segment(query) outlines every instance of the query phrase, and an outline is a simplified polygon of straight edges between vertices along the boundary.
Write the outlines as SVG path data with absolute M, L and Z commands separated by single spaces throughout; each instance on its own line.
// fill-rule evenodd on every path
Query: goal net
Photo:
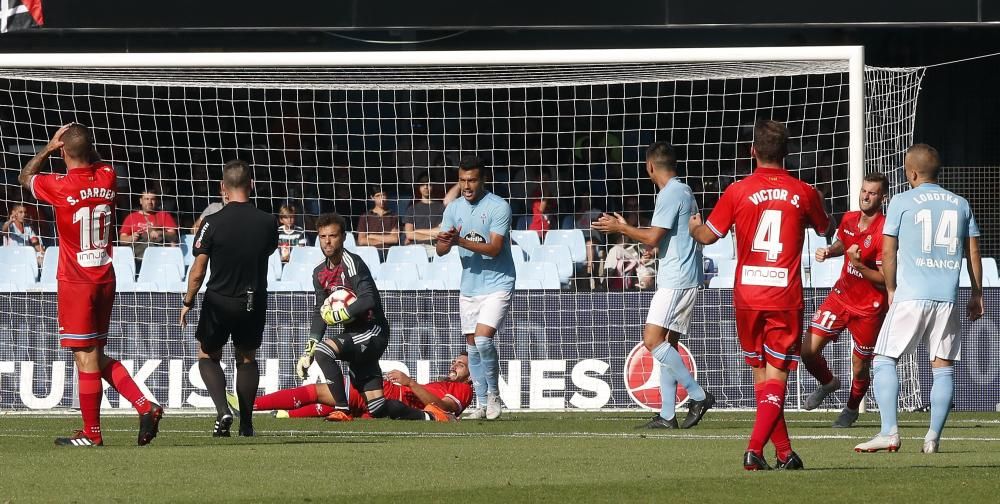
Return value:
M 677 148 L 681 173 L 707 215 L 728 185 L 753 171 L 750 148 L 754 120 L 769 117 L 787 123 L 793 137 L 788 169 L 822 191 L 828 210 L 837 218 L 855 205 L 858 184 L 866 169 L 894 174 L 910 141 L 922 69 L 864 68 L 860 48 L 834 48 L 376 53 L 47 55 L 5 56 L 0 65 L 0 145 L 4 158 L 1 198 L 5 216 L 21 206 L 47 252 L 42 259 L 33 250 L 2 253 L 5 278 L 0 279 L 0 410 L 70 408 L 76 395 L 71 354 L 58 348 L 55 296 L 55 234 L 51 208 L 37 202 L 17 184 L 18 170 L 61 124 L 74 121 L 91 126 L 101 155 L 118 173 L 118 226 L 139 207 L 142 193 L 153 193 L 180 228 L 177 246 L 149 246 L 140 265 L 126 242 L 115 249 L 118 291 L 107 352 L 123 361 L 154 399 L 173 409 L 210 406 L 197 367 L 193 327 L 181 331 L 176 322 L 190 258 L 191 228 L 203 210 L 217 200 L 223 162 L 241 157 L 254 165 L 254 204 L 277 215 L 285 205 L 305 233 L 307 246 L 290 246 L 287 261 L 272 260 L 268 324 L 261 353 L 261 393 L 298 385 L 292 366 L 307 336 L 312 297 L 309 273 L 322 256 L 314 245 L 316 216 L 336 210 L 348 219 L 354 246 L 376 273 L 393 332 L 382 368 L 400 367 L 424 382 L 446 374 L 450 360 L 462 350 L 455 264 L 427 256 L 417 230 L 433 226 L 456 179 L 459 156 L 476 153 L 488 163 L 489 189 L 511 202 L 519 278 L 511 311 L 497 337 L 501 360 L 502 400 L 510 409 L 658 409 L 657 368 L 640 344 L 654 266 L 634 243 L 589 232 L 589 221 L 600 212 L 617 212 L 636 225 L 648 225 L 656 190 L 645 174 L 644 151 L 652 141 L 667 140 Z M 731 237 L 706 250 L 707 273 L 684 349 L 697 376 L 725 408 L 753 408 L 752 378 L 735 338 L 731 288 L 735 267 Z M 828 292 L 830 270 L 816 267 L 808 258 L 826 240 L 812 233 L 803 254 L 808 318 Z M 836 375 L 849 376 L 850 337 L 826 350 Z M 795 407 L 815 386 L 813 378 L 799 374 L 793 377 L 789 406 Z M 904 380 L 903 407 L 919 405 L 919 384 L 914 367 Z M 376 193 L 385 194 L 390 218 L 369 219 Z M 129 408 L 110 389 L 106 407 Z M 64 170 L 57 159 L 46 170 Z

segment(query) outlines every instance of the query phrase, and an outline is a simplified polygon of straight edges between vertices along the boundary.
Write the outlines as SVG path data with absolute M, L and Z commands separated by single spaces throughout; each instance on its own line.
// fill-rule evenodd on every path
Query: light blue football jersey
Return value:
M 963 198 L 934 184 L 925 183 L 891 198 L 882 234 L 897 237 L 898 243 L 896 280 L 898 284 L 893 301 L 926 300 L 956 303 L 961 266 L 967 237 L 978 237 L 980 233 L 968 202 Z
M 504 236 L 504 245 L 499 255 L 494 258 L 459 247 L 459 253 L 463 269 L 459 293 L 466 296 L 475 296 L 503 291 L 513 291 L 516 276 L 511 247 L 510 233 L 511 227 L 511 209 L 508 203 L 491 192 L 487 192 L 475 203 L 469 203 L 463 196 L 455 200 L 446 207 L 441 224 L 441 229 L 461 228 L 461 237 L 475 242 L 488 243 L 491 232 Z
M 657 288 L 682 289 L 696 287 L 702 282 L 703 274 L 702 251 L 689 232 L 688 224 L 691 216 L 699 211 L 690 187 L 674 177 L 658 193 L 651 222 L 651 226 L 669 230 L 658 244 L 658 257 Z

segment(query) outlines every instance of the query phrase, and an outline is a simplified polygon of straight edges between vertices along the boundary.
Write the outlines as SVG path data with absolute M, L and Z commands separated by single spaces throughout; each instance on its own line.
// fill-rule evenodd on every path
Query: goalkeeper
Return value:
M 338 412 L 348 419 L 349 405 L 345 390 L 342 370 L 337 360 L 347 363 L 353 377 L 352 384 L 363 398 L 371 415 L 376 418 L 382 417 L 424 419 L 424 412 L 407 406 L 396 400 L 387 400 L 384 396 L 379 360 L 387 347 L 390 331 L 379 293 L 369 269 L 359 256 L 344 249 L 346 222 L 338 213 L 321 215 L 317 221 L 318 239 L 325 258 L 314 270 L 313 275 L 316 303 L 313 312 L 309 340 L 295 368 L 299 377 L 304 378 L 314 359 L 329 382 L 328 386 L 335 403 L 334 417 Z M 348 288 L 356 294 L 356 301 L 329 314 L 325 321 L 321 313 L 321 308 L 326 298 L 337 288 Z M 329 321 L 330 325 L 342 325 L 343 332 L 323 338 Z

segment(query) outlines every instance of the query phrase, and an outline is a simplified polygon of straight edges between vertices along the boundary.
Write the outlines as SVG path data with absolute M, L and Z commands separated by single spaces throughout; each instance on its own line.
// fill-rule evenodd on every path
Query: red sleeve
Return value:
M 459 403 L 459 412 L 463 411 L 471 404 L 473 393 L 473 389 L 469 383 L 450 382 L 446 396 L 451 398 Z
M 726 189 L 711 213 L 705 223 L 714 234 L 721 238 L 726 236 L 731 228 L 734 224 L 736 197 L 736 184 L 732 184 Z
M 37 200 L 50 204 L 54 206 L 58 206 L 59 195 L 57 187 L 55 183 L 57 178 L 56 174 L 43 174 L 39 175 L 35 175 L 31 178 L 30 187 L 32 193 Z
M 807 216 L 809 221 L 818 234 L 824 235 L 829 226 L 829 217 L 824 210 L 822 199 L 819 192 L 810 186 L 808 186 L 811 193 L 811 197 L 807 209 Z
M 177 229 L 178 226 L 175 220 L 170 213 L 164 211 L 158 212 L 158 219 L 160 226 L 169 229 Z
M 125 234 L 130 235 L 138 230 L 136 226 L 137 220 L 137 213 L 130 213 L 125 219 L 120 229 L 120 234 Z

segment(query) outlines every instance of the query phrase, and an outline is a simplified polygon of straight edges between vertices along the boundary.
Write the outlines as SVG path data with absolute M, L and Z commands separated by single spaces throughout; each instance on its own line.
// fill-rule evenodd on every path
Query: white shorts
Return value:
M 927 346 L 930 361 L 937 358 L 955 361 L 960 360 L 961 342 L 959 314 L 954 303 L 926 300 L 909 300 L 894 303 L 890 306 L 879 334 L 875 348 L 875 354 L 898 359 L 903 355 L 914 351 L 919 343 L 923 342 Z
M 646 323 L 658 326 L 683 335 L 687 334 L 698 291 L 697 287 L 683 289 L 677 289 L 661 288 L 657 290 L 651 302 L 650 308 L 647 316 Z
M 476 334 L 476 325 L 481 324 L 486 325 L 498 330 L 507 314 L 511 300 L 511 291 L 499 291 L 493 293 L 475 296 L 460 296 L 459 305 L 462 334 Z

